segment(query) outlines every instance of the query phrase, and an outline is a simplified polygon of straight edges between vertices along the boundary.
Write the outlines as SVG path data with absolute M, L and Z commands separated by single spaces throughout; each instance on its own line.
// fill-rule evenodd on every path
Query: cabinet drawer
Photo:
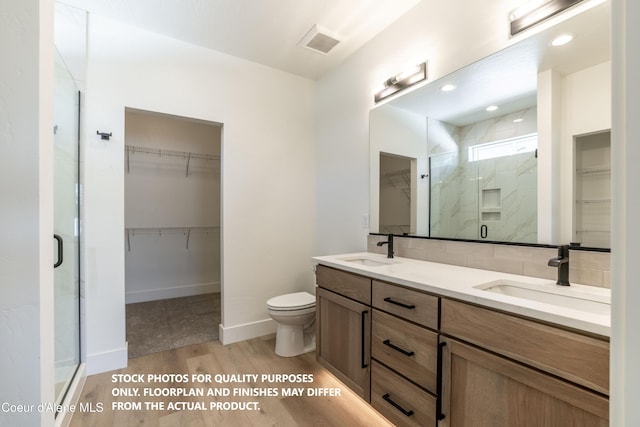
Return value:
M 367 305 L 371 305 L 371 279 L 365 277 L 335 269 L 321 265 L 316 266 L 316 281 L 317 285 L 326 289 L 363 303 Z
M 448 334 L 530 365 L 607 395 L 609 391 L 609 343 L 605 341 L 529 320 L 451 300 L 442 299 L 441 311 L 441 332 Z
M 372 319 L 372 357 L 381 362 L 410 379 L 417 384 L 432 392 L 436 393 L 437 363 L 437 335 L 429 330 L 374 309 Z
M 397 426 L 434 426 L 436 422 L 436 398 L 375 361 L 372 361 L 372 374 L 371 405 L 379 412 Z
M 373 306 L 380 309 L 394 314 L 414 322 L 428 327 L 434 329 L 438 329 L 438 297 L 430 295 L 417 291 L 386 283 L 372 280 L 372 294 Z

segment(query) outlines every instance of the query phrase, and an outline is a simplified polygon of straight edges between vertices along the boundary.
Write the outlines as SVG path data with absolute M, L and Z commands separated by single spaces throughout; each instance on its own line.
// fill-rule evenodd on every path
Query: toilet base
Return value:
M 278 356 L 285 357 L 291 357 L 314 351 L 316 347 L 315 338 L 315 334 L 311 333 L 305 333 L 302 325 L 294 325 L 278 324 L 276 338 L 275 352 Z

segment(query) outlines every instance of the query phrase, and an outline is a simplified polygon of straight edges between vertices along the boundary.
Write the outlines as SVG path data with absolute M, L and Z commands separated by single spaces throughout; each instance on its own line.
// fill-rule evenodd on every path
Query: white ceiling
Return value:
M 390 1 L 368 0 L 61 0 L 62 3 L 154 32 L 315 80 L 341 63 L 351 54 L 418 3 L 421 0 L 398 0 Z M 296 45 L 314 24 L 340 36 L 342 40 L 327 56 Z

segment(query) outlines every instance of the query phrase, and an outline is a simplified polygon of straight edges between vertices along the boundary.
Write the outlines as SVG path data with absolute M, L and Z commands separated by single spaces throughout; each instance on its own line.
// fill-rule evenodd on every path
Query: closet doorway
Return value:
M 221 246 L 220 213 L 221 193 L 220 176 L 222 124 L 153 112 L 127 108 L 125 112 L 125 271 L 126 331 L 130 358 L 217 339 L 221 313 Z

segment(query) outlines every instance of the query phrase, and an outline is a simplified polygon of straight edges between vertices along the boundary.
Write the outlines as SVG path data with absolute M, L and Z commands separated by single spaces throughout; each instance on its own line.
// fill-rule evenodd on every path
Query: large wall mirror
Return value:
M 584 247 L 608 248 L 610 239 L 611 203 L 610 137 L 611 118 L 610 4 L 606 1 L 524 39 L 501 51 L 370 110 L 370 137 L 371 183 L 370 230 L 374 232 L 471 240 L 551 244 L 574 242 Z M 557 36 L 569 34 L 574 38 L 568 43 L 555 46 Z

